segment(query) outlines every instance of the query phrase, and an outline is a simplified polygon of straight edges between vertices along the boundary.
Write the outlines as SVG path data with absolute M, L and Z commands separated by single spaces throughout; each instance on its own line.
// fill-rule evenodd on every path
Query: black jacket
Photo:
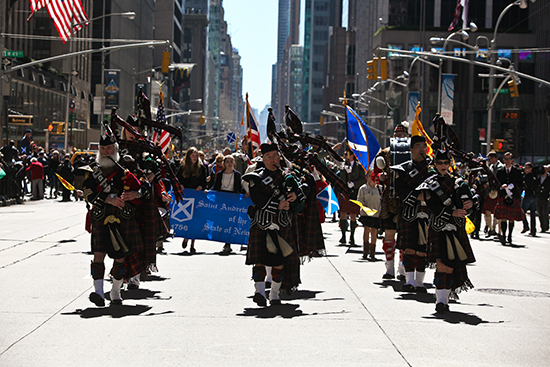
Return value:
M 523 182 L 524 182 L 525 192 L 525 197 L 532 197 L 536 196 L 540 180 L 538 177 L 531 172 L 531 173 L 524 175 Z
M 520 198 L 523 190 L 523 175 L 521 171 L 516 166 L 512 166 L 509 175 L 507 172 L 505 166 L 497 171 L 497 178 L 501 184 L 509 184 L 513 183 L 514 186 L 512 190 L 512 194 L 513 198 Z M 506 197 L 506 191 L 500 188 L 499 193 L 499 197 Z
M 241 182 L 241 176 L 242 176 L 238 171 L 234 169 L 233 172 L 233 183 L 234 181 L 233 193 L 237 193 L 241 194 L 244 193 Z M 221 191 L 222 179 L 223 175 L 223 171 L 216 172 L 215 181 L 212 189 L 216 191 Z
M 549 198 L 550 194 L 550 175 L 547 175 L 546 178 L 542 184 L 540 183 L 540 179 L 541 175 L 536 178 L 539 185 L 538 195 L 537 196 L 541 199 L 546 200 Z

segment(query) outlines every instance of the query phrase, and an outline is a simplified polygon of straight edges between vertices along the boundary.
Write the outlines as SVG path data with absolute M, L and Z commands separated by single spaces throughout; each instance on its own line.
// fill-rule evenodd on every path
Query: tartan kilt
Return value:
M 167 229 L 159 212 L 156 202 L 153 200 L 144 200 L 141 206 L 138 205 L 135 218 L 138 223 L 145 250 L 143 261 L 145 261 L 145 265 L 156 263 L 156 247 L 157 237 L 167 234 Z
M 344 213 L 360 215 L 360 207 L 357 205 L 344 198 L 342 194 L 338 194 L 337 197 L 339 205 L 339 209 L 340 213 Z
M 147 267 L 146 256 L 145 251 L 137 253 L 132 253 L 125 258 L 125 274 L 123 278 L 128 279 L 144 271 Z
M 267 249 L 266 242 L 267 231 L 261 230 L 256 224 L 250 227 L 250 232 L 245 263 L 248 265 L 261 264 L 268 266 L 275 266 L 284 265 L 285 260 L 280 251 L 274 254 L 269 252 Z M 285 239 L 294 250 L 293 253 L 297 252 L 296 248 L 296 243 L 292 234 L 292 227 L 282 227 L 278 232 L 278 234 Z
M 111 206 L 107 204 L 104 218 L 99 221 L 92 218 L 92 224 L 91 247 L 92 252 L 101 252 L 112 253 L 114 250 L 111 241 L 110 231 L 108 225 L 103 225 L 103 219 L 110 215 L 114 215 L 118 217 L 119 209 Z M 134 216 L 128 219 L 122 219 L 118 229 L 130 251 L 129 253 L 139 252 L 144 250 L 144 246 L 141 234 Z M 128 254 L 124 254 L 120 258 L 124 257 Z
M 512 205 L 506 205 L 503 197 L 499 197 L 494 213 L 496 219 L 502 219 L 510 221 L 521 221 L 525 218 L 525 214 L 522 210 L 520 200 L 517 198 L 513 198 Z
M 482 207 L 483 212 L 490 211 L 488 212 L 494 213 L 498 201 L 498 197 L 494 199 L 493 199 L 488 196 L 486 196 L 484 201 L 483 208 Z
M 456 270 L 457 269 L 468 264 L 476 261 L 468 236 L 464 228 L 458 228 L 458 230 L 453 232 L 447 231 L 438 232 L 430 228 L 428 235 L 428 250 L 427 259 L 430 264 L 435 264 L 437 259 L 441 259 L 444 264 Z M 454 234 L 457 238 L 465 252 L 467 256 L 466 260 L 460 261 L 457 257 L 453 260 L 448 260 L 446 236 L 450 233 Z
M 458 294 L 462 291 L 466 291 L 470 289 L 475 288 L 468 277 L 467 268 L 465 264 L 458 266 L 453 269 L 452 277 L 452 281 L 450 299 L 459 299 Z
M 397 237 L 397 243 L 396 247 L 401 250 L 409 248 L 417 251 L 426 252 L 426 245 L 419 244 L 419 225 L 422 225 L 422 222 L 427 223 L 427 219 L 416 219 L 411 222 L 406 221 L 401 219 L 398 226 Z
M 386 230 L 397 230 L 397 214 L 391 214 L 389 218 L 381 219 L 380 224 L 381 229 Z
M 296 226 L 298 234 L 298 238 L 299 256 L 308 256 L 313 252 L 317 253 L 324 252 L 325 246 L 322 228 L 317 205 L 317 199 L 315 195 L 311 195 L 306 199 L 306 203 L 304 213 L 296 216 Z

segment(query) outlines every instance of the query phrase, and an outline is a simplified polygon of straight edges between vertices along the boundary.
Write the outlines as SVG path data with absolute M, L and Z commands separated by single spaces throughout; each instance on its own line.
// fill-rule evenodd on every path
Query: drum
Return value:
M 412 159 L 410 148 L 410 138 L 390 138 L 390 152 L 391 166 L 398 165 Z

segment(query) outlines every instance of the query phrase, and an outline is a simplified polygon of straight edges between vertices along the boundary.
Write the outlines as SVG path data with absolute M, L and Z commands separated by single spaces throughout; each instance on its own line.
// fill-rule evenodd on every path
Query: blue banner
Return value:
M 177 203 L 172 192 L 172 202 L 170 206 L 170 223 L 176 237 L 181 237 L 189 239 L 202 239 L 234 244 L 247 244 L 250 230 L 250 220 L 247 214 L 248 207 L 252 205 L 252 201 L 244 195 L 217 191 L 209 191 L 205 193 L 194 189 L 184 189 L 183 194 L 183 200 Z
M 363 167 L 365 171 L 367 171 L 374 166 L 374 159 L 381 149 L 379 144 L 374 135 L 369 128 L 355 112 L 352 108 L 346 105 L 346 119 L 348 127 L 348 145 L 354 154 L 358 161 Z
M 441 103 L 441 117 L 443 117 L 446 123 L 453 126 L 453 118 L 454 96 L 454 88 L 455 78 L 454 74 L 442 74 L 442 83 L 441 90 L 442 88 Z

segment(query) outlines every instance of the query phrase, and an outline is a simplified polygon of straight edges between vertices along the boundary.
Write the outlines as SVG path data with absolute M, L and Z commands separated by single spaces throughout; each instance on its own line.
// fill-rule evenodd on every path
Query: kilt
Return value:
M 482 207 L 483 212 L 490 211 L 488 212 L 494 213 L 496 205 L 498 201 L 498 197 L 494 199 L 492 199 L 488 196 L 486 196 L 484 201 L 483 208 Z
M 300 256 L 309 256 L 313 253 L 317 254 L 324 253 L 325 249 L 322 227 L 317 206 L 318 200 L 314 194 L 307 197 L 306 200 L 304 213 L 296 217 L 297 230 L 299 253 Z
M 462 291 L 466 291 L 474 288 L 474 287 L 470 280 L 468 276 L 467 269 L 466 265 L 461 265 L 454 268 L 452 274 L 447 274 L 447 276 L 451 275 L 452 279 L 451 292 L 448 299 L 459 299 L 458 294 Z
M 397 230 L 397 214 L 393 215 L 390 216 L 390 217 L 383 219 L 381 219 L 380 224 L 380 228 L 386 230 Z
M 419 225 L 423 225 L 427 224 L 427 219 L 416 219 L 411 222 L 408 222 L 402 219 L 399 223 L 397 235 L 397 243 L 396 247 L 401 250 L 407 249 L 407 248 L 422 252 L 426 252 L 426 245 L 419 244 Z
M 125 270 L 124 279 L 128 279 L 142 272 L 147 268 L 147 264 L 145 258 L 145 252 L 140 252 L 138 253 L 132 253 L 125 258 Z
M 99 221 L 92 218 L 92 225 L 91 248 L 92 252 L 105 252 L 110 255 L 108 256 L 113 258 L 114 249 L 111 240 L 109 226 L 103 224 L 103 218 Z M 119 231 L 130 251 L 130 253 L 144 251 L 144 246 L 141 234 L 134 216 L 128 219 L 120 219 L 121 223 L 117 226 Z M 105 218 L 110 215 L 114 215 L 118 218 L 119 209 L 110 205 L 106 205 L 105 210 Z M 121 258 L 127 255 L 122 253 L 120 257 L 116 254 L 116 258 Z
M 158 237 L 167 234 L 167 229 L 161 217 L 155 200 L 151 199 L 149 200 L 143 200 L 142 205 L 137 206 L 135 219 L 138 223 L 140 233 L 141 233 L 145 251 L 145 255 L 142 261 L 145 261 L 145 265 L 156 263 L 156 242 Z
M 360 215 L 360 207 L 357 205 L 347 200 L 340 194 L 338 194 L 337 197 L 339 205 L 339 209 L 340 213 L 344 213 Z
M 428 235 L 428 250 L 427 259 L 430 264 L 435 264 L 437 259 L 441 259 L 444 264 L 454 269 L 456 269 L 469 263 L 475 262 L 475 257 L 472 250 L 467 233 L 464 228 L 458 228 L 458 230 L 453 232 L 447 231 L 438 232 L 430 228 Z M 448 234 L 453 233 L 460 243 L 467 256 L 466 260 L 460 261 L 457 257 L 453 260 L 448 260 L 447 249 L 447 244 L 446 239 Z
M 522 210 L 520 200 L 517 198 L 513 198 L 513 201 L 511 205 L 506 205 L 503 197 L 499 197 L 494 213 L 496 219 L 502 219 L 510 221 L 521 221 L 525 218 L 525 214 Z
M 359 221 L 364 225 L 362 226 L 379 229 L 380 227 L 380 218 L 376 217 L 368 216 L 364 216 L 362 215 L 359 219 Z

